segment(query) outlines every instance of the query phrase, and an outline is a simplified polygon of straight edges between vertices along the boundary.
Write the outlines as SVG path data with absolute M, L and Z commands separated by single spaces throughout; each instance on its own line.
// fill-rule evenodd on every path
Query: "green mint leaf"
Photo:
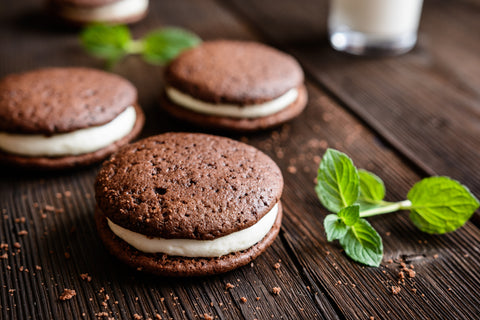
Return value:
M 353 204 L 357 200 L 359 193 L 359 182 L 358 173 L 351 159 L 343 153 L 329 148 L 324 155 L 318 170 L 316 192 L 322 204 L 329 210 L 333 212 L 338 212 L 343 208 Z
M 381 201 L 385 196 L 385 187 L 383 181 L 379 177 L 372 173 L 365 170 L 362 169 L 358 170 L 359 178 L 360 194 L 359 199 L 366 201 Z
M 146 61 L 155 64 L 164 64 L 175 58 L 179 54 L 186 49 L 196 46 L 201 42 L 200 38 L 194 34 L 182 29 L 176 28 L 164 28 L 166 29 L 156 30 L 146 35 L 143 39 L 143 56 Z
M 111 62 L 117 61 L 123 57 L 127 52 L 127 48 L 132 40 L 129 29 L 125 26 L 120 25 L 112 26 L 100 24 L 95 24 L 86 27 L 81 33 L 80 38 L 82 44 L 86 51 L 93 55 L 107 60 Z
M 332 241 L 338 239 L 343 238 L 347 232 L 347 227 L 343 221 L 335 214 L 328 214 L 324 220 L 324 226 L 328 241 Z
M 412 205 L 410 217 L 413 222 L 421 231 L 429 233 L 441 234 L 453 231 L 465 224 L 479 206 L 479 202 L 469 190 L 458 182 L 447 177 L 432 177 L 426 178 L 415 184 L 406 197 L 411 201 Z
M 383 246 L 381 238 L 374 228 L 364 219 L 359 219 L 354 225 L 350 227 L 344 237 L 340 238 L 340 245 L 344 248 L 345 252 L 351 259 L 369 266 L 379 267 L 383 256 Z
M 348 226 L 352 226 L 358 221 L 360 214 L 360 209 L 359 205 L 353 205 L 341 209 L 338 213 L 338 217 L 342 220 L 344 224 Z

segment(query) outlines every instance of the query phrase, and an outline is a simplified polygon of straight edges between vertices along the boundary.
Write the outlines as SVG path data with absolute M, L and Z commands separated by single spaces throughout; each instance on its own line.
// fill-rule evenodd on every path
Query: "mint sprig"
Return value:
M 81 33 L 80 38 L 81 42 L 85 50 L 92 55 L 105 60 L 107 68 L 110 69 L 123 58 L 128 55 L 135 54 L 140 54 L 147 63 L 163 65 L 167 63 L 173 59 L 184 50 L 198 45 L 201 41 L 199 37 L 188 31 L 178 28 L 171 27 L 153 30 L 138 40 L 133 39 L 127 26 L 121 25 L 94 24 L 86 27 Z
M 363 218 L 393 212 L 400 210 L 410 210 L 410 217 L 415 226 L 425 233 L 441 234 L 453 231 L 464 225 L 478 208 L 480 204 L 478 200 L 467 188 L 456 181 L 447 177 L 434 177 L 426 178 L 415 184 L 408 194 L 407 200 L 396 202 L 384 201 L 385 189 L 383 181 L 373 173 L 355 167 L 352 160 L 345 154 L 333 149 L 328 149 L 324 155 L 318 170 L 316 192 L 322 204 L 333 213 L 326 216 L 324 220 L 324 226 L 328 241 L 338 240 L 348 256 L 358 262 L 371 266 L 379 266 L 383 256 L 383 246 L 381 238 L 374 228 Z

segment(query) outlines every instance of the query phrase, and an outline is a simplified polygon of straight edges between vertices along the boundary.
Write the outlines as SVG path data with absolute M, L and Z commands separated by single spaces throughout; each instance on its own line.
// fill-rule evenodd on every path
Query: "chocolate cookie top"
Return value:
M 281 96 L 290 89 L 297 87 L 303 83 L 303 72 L 297 61 L 292 57 L 275 49 L 259 43 L 227 40 L 205 42 L 197 47 L 184 52 L 169 65 L 166 71 L 166 79 L 168 84 L 181 91 L 189 94 L 201 100 L 216 103 L 230 103 L 242 105 L 265 102 Z
M 204 134 L 182 133 L 167 133 L 139 141 L 123 148 L 104 164 L 97 177 L 95 185 L 97 204 L 104 214 L 115 223 L 125 228 L 145 235 L 166 238 L 213 239 L 248 227 L 254 224 L 273 208 L 280 199 L 283 187 L 283 179 L 280 169 L 268 156 L 251 146 L 226 138 Z
M 104 124 L 112 120 L 129 106 L 135 104 L 137 97 L 136 88 L 128 81 L 116 75 L 93 69 L 81 68 L 46 68 L 19 74 L 12 74 L 0 80 L 0 131 L 15 133 L 42 134 L 51 134 L 69 132 L 84 128 Z

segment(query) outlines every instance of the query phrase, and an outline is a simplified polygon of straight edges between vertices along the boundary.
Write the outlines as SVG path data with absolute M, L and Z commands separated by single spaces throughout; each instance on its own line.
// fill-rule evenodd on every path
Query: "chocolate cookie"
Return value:
M 105 162 L 96 179 L 95 187 L 97 204 L 96 221 L 100 236 L 110 252 L 129 265 L 155 274 L 181 276 L 204 275 L 225 272 L 248 263 L 260 254 L 272 243 L 279 231 L 282 214 L 280 199 L 283 187 L 283 178 L 277 165 L 267 156 L 251 146 L 226 138 L 203 134 L 181 133 L 169 133 L 145 139 L 124 147 Z
M 78 24 L 85 24 L 98 22 L 103 23 L 133 23 L 139 21 L 146 15 L 148 10 L 149 0 L 50 0 L 49 9 L 56 15 L 65 20 Z
M 241 131 L 251 131 L 269 128 L 291 120 L 302 112 L 307 102 L 307 94 L 303 82 L 304 78 L 302 69 L 294 58 L 273 48 L 254 42 L 221 40 L 206 42 L 195 48 L 185 51 L 166 68 L 166 79 L 167 85 L 161 102 L 165 110 L 174 116 L 202 126 Z
M 101 160 L 137 136 L 141 130 L 144 122 L 144 115 L 137 103 L 137 92 L 135 87 L 128 81 L 116 75 L 93 69 L 81 68 L 47 68 L 19 74 L 12 74 L 0 80 L 0 160 L 13 164 L 30 167 L 58 169 L 87 164 Z

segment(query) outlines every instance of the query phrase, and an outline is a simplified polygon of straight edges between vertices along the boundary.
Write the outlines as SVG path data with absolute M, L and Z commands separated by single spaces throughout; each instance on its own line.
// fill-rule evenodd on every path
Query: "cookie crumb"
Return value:
M 292 174 L 295 174 L 297 172 L 297 168 L 294 166 L 289 166 L 287 169 L 288 172 Z
M 17 234 L 19 235 L 17 236 L 23 236 L 28 235 L 28 231 L 24 230 L 20 230 Z
M 72 289 L 69 289 L 65 288 L 63 292 L 60 296 L 59 299 L 62 301 L 68 300 L 76 296 L 76 291 Z
M 42 267 L 38 265 L 37 266 L 36 264 L 35 269 L 38 271 L 42 270 Z
M 392 286 L 391 289 L 392 294 L 396 295 L 400 293 L 401 289 L 401 287 L 397 286 Z
M 207 320 L 213 320 L 214 319 L 213 316 L 208 315 L 210 314 L 204 313 L 203 316 L 204 319 Z
M 51 205 L 47 205 L 43 208 L 47 211 L 51 211 L 51 212 L 55 211 L 55 207 Z
M 8 254 L 6 253 L 2 254 L 4 255 L 0 255 L 0 259 L 8 259 Z
M 80 274 L 80 276 L 82 280 L 86 280 L 87 282 L 91 282 L 92 278 L 88 273 L 83 273 L 85 274 Z
M 71 192 L 67 190 L 67 191 L 64 192 L 64 196 L 66 197 L 70 197 L 71 196 Z
M 406 270 L 408 274 L 409 278 L 414 278 L 416 276 L 416 272 L 415 271 L 410 269 L 406 269 Z
M 280 293 L 281 289 L 280 287 L 273 287 L 272 290 L 272 292 L 274 295 L 278 295 Z
M 26 218 L 25 217 L 21 217 L 19 218 L 15 218 L 14 221 L 16 223 L 24 223 L 26 222 Z
M 21 244 L 18 242 L 16 242 L 12 245 L 16 248 L 21 248 Z
M 140 314 L 135 313 L 133 316 L 133 317 L 135 320 L 139 320 L 142 319 L 142 316 L 138 315 Z
M 274 264 L 273 268 L 277 270 L 278 269 L 281 267 L 280 262 L 279 264 L 278 262 Z
M 435 259 L 436 259 L 440 256 L 438 254 L 434 254 L 433 257 Z
M 162 320 L 162 316 L 159 314 L 157 313 L 153 316 L 155 316 L 155 319 L 160 320 Z
M 247 302 L 247 298 L 245 297 L 241 297 L 240 300 L 242 303 L 246 303 Z
M 260 297 L 256 297 L 256 301 L 259 301 L 260 299 Z
M 225 287 L 226 290 L 231 289 L 235 287 L 233 284 L 229 283 L 227 283 Z
M 411 292 L 416 293 L 417 291 L 417 289 L 416 288 L 413 288 L 412 287 Z

